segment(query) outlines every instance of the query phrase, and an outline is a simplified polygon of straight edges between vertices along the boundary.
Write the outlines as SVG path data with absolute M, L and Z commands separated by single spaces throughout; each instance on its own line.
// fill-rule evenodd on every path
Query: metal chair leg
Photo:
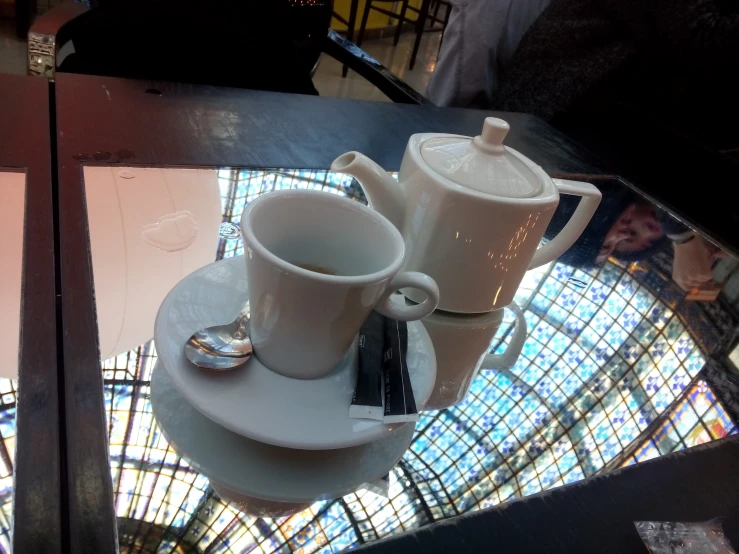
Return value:
M 409 68 L 411 70 L 413 69 L 418 51 L 425 27 L 427 17 L 431 0 L 423 0 L 421 6 L 416 26 L 416 37 L 410 61 Z
M 369 15 L 371 8 L 372 0 L 366 0 L 365 8 L 363 14 L 362 21 L 360 27 L 359 33 L 356 44 L 359 46 L 362 44 L 367 23 Z
M 440 52 L 444 37 L 444 34 L 449 21 L 452 8 L 452 3 L 447 3 L 446 7 L 446 11 L 444 19 L 440 38 L 439 51 Z M 438 52 L 437 55 L 438 57 Z
M 441 1 L 439 0 L 434 0 L 434 9 L 432 17 L 434 23 L 438 18 L 439 7 L 440 9 Z M 433 27 L 433 22 L 432 25 Z
M 358 8 L 358 0 L 351 0 L 350 11 L 349 18 L 347 24 L 347 37 L 350 42 L 353 42 Z M 348 73 L 348 66 L 344 65 L 342 69 L 342 77 L 346 77 Z
M 402 30 L 403 24 L 404 24 L 409 0 L 402 0 L 401 9 L 399 15 L 398 22 L 395 34 L 394 41 L 394 46 L 397 46 Z

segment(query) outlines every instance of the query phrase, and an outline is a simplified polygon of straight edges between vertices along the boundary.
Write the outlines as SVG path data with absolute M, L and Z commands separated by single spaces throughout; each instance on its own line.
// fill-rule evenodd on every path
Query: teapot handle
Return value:
M 512 337 L 504 353 L 500 354 L 487 354 L 484 358 L 481 367 L 482 370 L 491 369 L 506 370 L 513 367 L 521 353 L 522 349 L 527 337 L 527 326 L 524 314 L 517 304 L 514 302 L 505 307 L 515 313 L 516 319 Z
M 582 197 L 575 211 L 563 229 L 551 240 L 545 245 L 537 249 L 527 269 L 531 269 L 541 266 L 554 260 L 561 255 L 575 243 L 587 226 L 595 212 L 602 198 L 601 192 L 593 185 L 589 183 L 559 179 L 552 179 L 560 194 L 576 195 Z

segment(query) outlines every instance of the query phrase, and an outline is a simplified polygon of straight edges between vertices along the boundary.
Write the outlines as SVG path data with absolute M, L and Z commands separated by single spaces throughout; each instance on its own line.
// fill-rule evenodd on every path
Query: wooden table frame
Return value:
M 55 262 L 55 215 L 51 144 L 49 110 L 50 104 L 49 85 L 46 81 L 29 77 L 2 75 L 0 87 L 0 169 L 24 171 L 26 176 L 25 217 L 19 360 L 18 398 L 16 416 L 16 447 L 14 464 L 13 517 L 13 552 L 18 553 L 43 552 L 53 554 L 63 551 L 63 538 L 66 525 L 63 508 L 66 502 L 65 480 L 62 475 L 63 465 L 60 461 L 60 441 L 64 434 L 64 425 L 60 418 L 60 404 L 57 367 L 60 337 L 57 333 Z
M 0 121 L 10 121 L 12 142 L 0 135 L 0 167 L 24 167 L 27 173 L 27 206 L 32 207 L 34 226 L 27 225 L 21 355 L 20 393 L 33 401 L 19 403 L 14 542 L 16 552 L 63 552 L 105 554 L 119 551 L 109 459 L 82 169 L 85 164 L 206 167 L 269 167 L 326 168 L 336 156 L 348 150 L 361 150 L 389 170 L 398 170 L 409 134 L 432 131 L 471 135 L 479 132 L 482 117 L 493 112 L 364 102 L 77 75 L 59 75 L 55 85 L 40 80 L 23 92 L 26 104 L 44 107 L 32 113 L 3 113 L 4 99 L 18 99 L 19 81 L 13 97 L 0 87 Z M 513 129 L 507 143 L 536 160 L 553 176 L 587 179 L 614 178 L 577 145 L 539 119 L 522 114 L 505 114 Z M 631 468 L 618 475 L 639 475 L 677 463 L 718 464 L 716 456 L 736 457 L 737 441 L 733 437 L 693 451 L 661 458 L 657 463 Z M 739 479 L 725 473 L 720 481 L 737 482 L 737 491 L 727 488 L 721 498 L 724 504 L 739 496 Z M 585 482 L 578 490 L 602 486 L 608 475 Z M 536 503 L 522 502 L 515 509 L 525 512 Z M 719 464 L 726 471 L 739 465 Z M 705 504 L 711 495 L 696 496 Z M 655 486 L 653 494 L 667 493 Z

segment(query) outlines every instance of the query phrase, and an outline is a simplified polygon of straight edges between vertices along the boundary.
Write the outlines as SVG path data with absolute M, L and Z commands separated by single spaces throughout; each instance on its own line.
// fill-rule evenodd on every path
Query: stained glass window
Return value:
M 649 437 L 633 449 L 633 454 L 628 457 L 624 465 L 628 465 L 701 444 L 736 433 L 737 427 L 704 380 L 699 379 L 681 395 L 674 407 Z
M 529 334 L 521 356 L 513 369 L 481 371 L 465 401 L 449 409 L 423 413 L 410 448 L 391 474 L 388 499 L 363 489 L 339 499 L 318 502 L 299 514 L 279 519 L 253 518 L 224 503 L 214 492 L 207 479 L 188 465 L 163 439 L 151 412 L 149 383 L 157 354 L 152 342 L 103 363 L 110 442 L 111 466 L 122 551 L 167 552 L 336 552 L 358 544 L 583 479 L 618 465 L 633 463 L 736 432 L 736 426 L 699 373 L 707 358 L 675 304 L 669 305 L 639 278 L 638 271 L 609 262 L 599 270 L 583 271 L 556 262 L 527 274 L 516 298 L 525 313 Z M 224 216 L 217 258 L 230 257 L 244 253 L 237 226 L 244 206 L 262 193 L 283 188 L 315 188 L 363 200 L 361 190 L 349 177 L 320 171 L 250 171 L 226 170 L 218 172 Z M 507 316 L 490 349 L 502 351 L 510 338 L 512 320 Z
M 10 552 L 12 515 L 13 471 L 13 459 L 15 451 L 16 423 L 16 405 L 17 395 L 16 391 L 17 381 L 0 377 L 0 439 L 0 488 L 0 550 L 4 552 Z

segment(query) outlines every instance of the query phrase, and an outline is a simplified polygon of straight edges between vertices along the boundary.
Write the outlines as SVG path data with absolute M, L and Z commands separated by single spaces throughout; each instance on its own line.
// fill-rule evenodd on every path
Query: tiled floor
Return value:
M 413 45 L 414 34 L 404 34 L 397 47 L 393 47 L 392 38 L 364 42 L 363 49 L 420 93 L 425 93 L 431 75 L 435 67 L 439 45 L 440 35 L 436 33 L 425 34 L 421 45 L 414 70 L 410 71 L 408 65 Z M 356 73 L 350 71 L 346 78 L 341 77 L 341 64 L 324 54 L 314 78 L 314 82 L 321 95 L 380 101 L 389 101 L 382 93 Z M 12 21 L 1 20 L 0 25 L 0 73 L 24 74 L 26 66 L 26 43 L 16 38 Z

